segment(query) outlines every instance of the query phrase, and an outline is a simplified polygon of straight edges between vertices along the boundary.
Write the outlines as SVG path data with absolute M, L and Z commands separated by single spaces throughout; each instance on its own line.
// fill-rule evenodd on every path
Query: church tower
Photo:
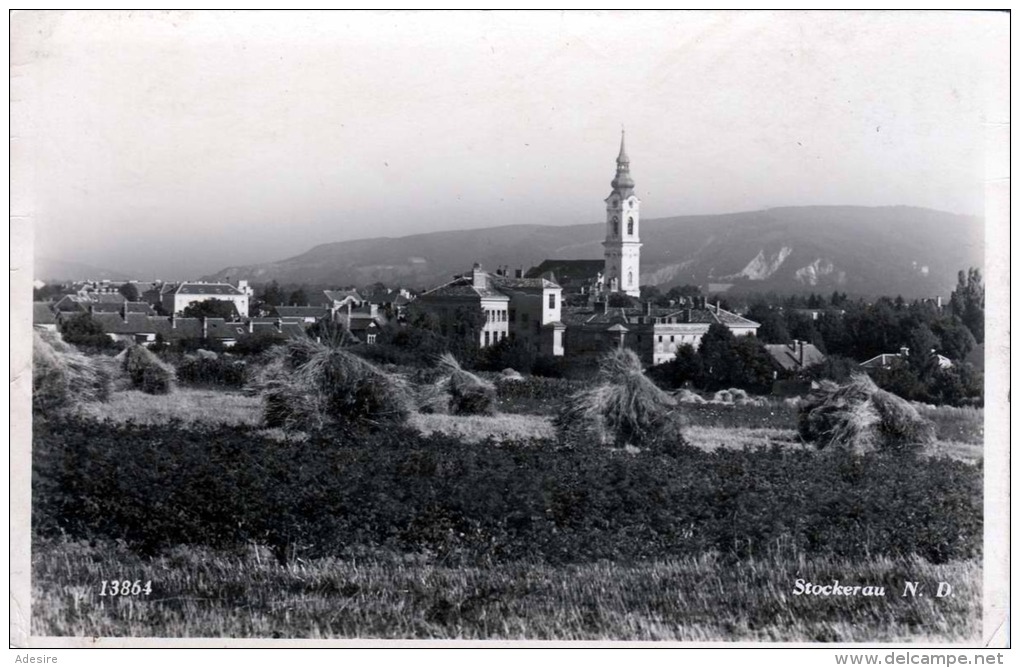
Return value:
M 625 134 L 622 134 L 616 174 L 611 184 L 613 189 L 606 201 L 607 205 L 607 222 L 606 237 L 603 243 L 605 251 L 604 289 L 608 292 L 622 292 L 635 297 L 639 296 L 640 274 L 640 252 L 641 244 L 639 234 L 639 200 L 634 194 L 634 182 L 630 174 L 629 160 L 625 146 Z

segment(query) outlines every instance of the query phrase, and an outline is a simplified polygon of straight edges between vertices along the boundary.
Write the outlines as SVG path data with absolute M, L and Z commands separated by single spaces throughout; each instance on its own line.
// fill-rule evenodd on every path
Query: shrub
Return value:
M 149 394 L 168 394 L 172 391 L 176 378 L 174 370 L 171 366 L 161 360 L 144 346 L 137 344 L 128 348 L 123 354 L 123 367 L 134 388 Z
M 243 388 L 248 381 L 248 367 L 244 362 L 222 358 L 192 357 L 183 359 L 176 367 L 177 379 L 183 384 L 199 386 L 213 386 L 218 387 Z
M 60 334 L 35 330 L 33 338 L 33 381 L 32 392 L 33 410 L 51 412 L 75 407 L 81 403 L 106 400 L 110 393 L 110 373 L 101 362 L 84 355 L 62 340 Z
M 879 450 L 894 453 L 915 454 L 934 442 L 934 430 L 930 422 L 923 418 L 912 405 L 896 395 L 879 389 L 867 375 L 855 374 L 847 384 L 839 385 L 826 381 L 800 405 L 798 425 L 801 436 L 821 448 L 834 446 L 860 453 Z
M 676 448 L 686 445 L 681 433 L 682 421 L 676 410 L 676 401 L 644 375 L 640 361 L 631 349 L 619 349 L 605 355 L 600 361 L 599 385 L 576 393 L 569 398 L 554 421 L 563 441 L 603 445 Z
M 312 430 L 341 426 L 376 427 L 386 423 L 404 422 L 413 404 L 409 385 L 403 377 L 382 371 L 343 347 L 341 337 L 325 337 L 320 342 L 305 337 L 291 339 L 285 345 L 269 351 L 269 362 L 261 373 L 257 383 L 264 399 L 264 421 L 267 426 L 301 430 Z

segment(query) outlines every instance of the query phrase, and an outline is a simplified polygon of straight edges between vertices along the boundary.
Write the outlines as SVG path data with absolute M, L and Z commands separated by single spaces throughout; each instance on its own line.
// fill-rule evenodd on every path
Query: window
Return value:
M 632 271 L 628 271 L 628 286 L 632 286 L 633 284 L 633 273 Z
M 548 308 L 555 309 L 556 305 L 556 297 L 554 293 L 550 293 L 548 297 Z
M 485 330 L 484 335 L 484 346 L 489 346 L 490 342 L 490 332 Z
M 376 341 L 376 334 L 368 334 L 367 337 L 367 343 L 370 344 L 374 344 Z
M 634 221 L 633 217 L 630 217 L 628 221 L 628 235 L 633 235 L 634 233 Z
M 663 342 L 663 336 L 661 335 L 659 335 L 658 340 L 659 343 Z
M 619 219 L 616 215 L 613 218 L 613 232 L 614 236 L 618 236 L 619 234 Z
M 515 309 L 509 309 L 509 318 L 510 322 L 516 322 L 516 313 Z
M 671 343 L 675 341 L 675 336 L 673 335 L 670 336 L 670 341 Z

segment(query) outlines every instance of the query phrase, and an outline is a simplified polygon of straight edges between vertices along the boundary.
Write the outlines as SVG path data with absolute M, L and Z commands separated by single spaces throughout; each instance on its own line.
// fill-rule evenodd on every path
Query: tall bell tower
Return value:
M 639 215 L 640 200 L 634 195 L 634 182 L 630 174 L 630 163 L 625 146 L 625 132 L 622 132 L 620 150 L 617 160 L 617 168 L 615 177 L 611 183 L 613 189 L 607 200 L 607 220 L 606 237 L 603 243 L 605 260 L 604 281 L 604 289 L 608 292 L 622 292 L 635 297 L 640 296 L 640 258 Z

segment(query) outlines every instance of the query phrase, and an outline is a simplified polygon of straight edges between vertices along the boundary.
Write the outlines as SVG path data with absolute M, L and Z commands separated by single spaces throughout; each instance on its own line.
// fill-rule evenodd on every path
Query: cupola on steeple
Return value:
M 611 183 L 615 193 L 622 197 L 627 197 L 632 194 L 635 184 L 633 179 L 630 174 L 630 161 L 626 151 L 625 142 L 625 130 L 622 129 L 620 149 L 617 159 L 617 169 L 616 174 Z

